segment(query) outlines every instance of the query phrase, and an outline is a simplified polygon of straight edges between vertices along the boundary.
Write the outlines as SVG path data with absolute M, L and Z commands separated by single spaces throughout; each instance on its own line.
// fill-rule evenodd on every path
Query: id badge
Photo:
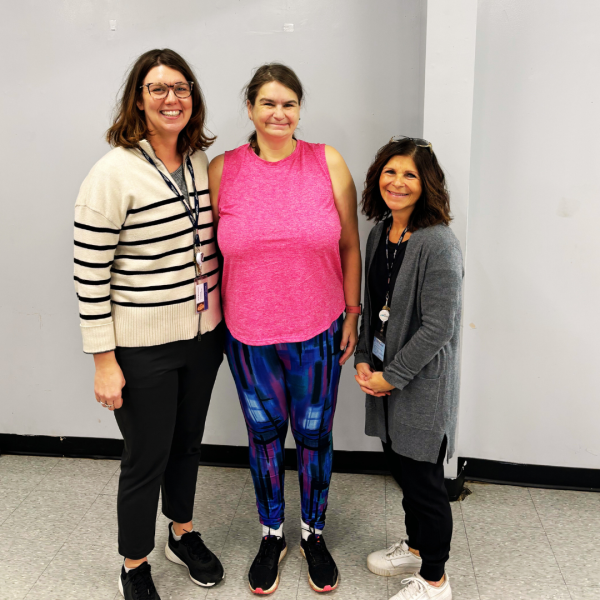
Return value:
M 381 332 L 377 332 L 374 334 L 372 354 L 382 362 L 384 361 L 385 347 L 385 336 Z
M 205 275 L 199 275 L 194 280 L 195 289 L 196 307 L 197 313 L 200 313 L 208 309 L 208 277 Z

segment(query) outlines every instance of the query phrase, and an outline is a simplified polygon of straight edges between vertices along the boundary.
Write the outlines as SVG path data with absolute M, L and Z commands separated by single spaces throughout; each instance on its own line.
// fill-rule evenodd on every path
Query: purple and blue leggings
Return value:
M 278 528 L 284 520 L 284 446 L 289 419 L 296 444 L 301 498 L 302 521 L 318 529 L 323 529 L 332 469 L 333 448 L 332 441 L 332 428 L 341 368 L 339 364 L 343 317 L 341 315 L 327 330 L 304 342 L 254 346 L 246 345 L 236 340 L 228 330 L 226 341 L 226 354 L 236 385 L 249 436 L 250 466 L 254 484 L 260 521 L 265 526 Z

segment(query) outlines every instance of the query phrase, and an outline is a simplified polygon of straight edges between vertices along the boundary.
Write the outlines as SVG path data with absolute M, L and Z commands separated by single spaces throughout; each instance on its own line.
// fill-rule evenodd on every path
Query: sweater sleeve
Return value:
M 462 280 L 463 275 L 462 256 L 459 246 L 456 244 L 445 248 L 428 257 L 421 292 L 421 326 L 396 355 L 384 370 L 383 375 L 385 380 L 398 389 L 403 389 L 434 357 L 450 340 L 454 336 L 455 317 L 461 306 Z
M 114 350 L 116 346 L 111 301 L 111 269 L 119 239 L 121 225 L 125 219 L 129 203 L 128 195 L 122 189 L 123 172 L 127 170 L 127 156 L 121 148 L 110 152 L 94 166 L 82 184 L 75 206 L 74 241 L 74 282 L 79 304 L 80 324 L 83 340 L 83 352 L 88 353 L 99 353 Z
M 119 236 L 119 228 L 100 213 L 86 206 L 77 205 L 75 209 L 74 250 L 74 282 L 79 304 L 80 325 L 83 339 L 83 350 L 87 353 L 97 353 L 114 350 L 116 346 L 110 296 L 111 278 L 111 268 Z

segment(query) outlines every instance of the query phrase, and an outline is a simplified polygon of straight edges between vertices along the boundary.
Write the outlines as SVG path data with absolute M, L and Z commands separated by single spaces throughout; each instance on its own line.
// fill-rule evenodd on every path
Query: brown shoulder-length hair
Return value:
M 263 85 L 276 81 L 294 92 L 297 96 L 299 105 L 302 105 L 304 90 L 299 78 L 291 68 L 283 64 L 274 62 L 265 64 L 257 68 L 252 78 L 249 82 L 243 89 L 244 100 L 254 106 L 258 93 Z M 248 140 L 255 153 L 259 156 L 260 152 L 258 144 L 257 134 L 255 130 L 249 137 Z
M 161 65 L 171 68 L 180 72 L 187 81 L 193 82 L 192 91 L 192 114 L 184 129 L 179 133 L 177 151 L 183 154 L 188 151 L 205 150 L 215 142 L 216 137 L 208 134 L 205 128 L 206 114 L 206 108 L 202 91 L 192 70 L 185 60 L 177 53 L 170 49 L 155 49 L 142 54 L 136 61 L 130 70 L 115 109 L 113 123 L 106 133 L 106 138 L 109 144 L 115 147 L 133 148 L 137 147 L 140 141 L 149 135 L 144 112 L 138 108 L 137 102 L 142 96 L 143 88 L 140 88 L 148 72 L 154 67 Z
M 391 213 L 380 193 L 379 181 L 384 168 L 394 156 L 404 156 L 411 157 L 415 163 L 422 185 L 422 192 L 409 219 L 408 228 L 410 232 L 433 225 L 442 224 L 447 225 L 451 221 L 449 195 L 446 185 L 444 172 L 441 168 L 435 155 L 430 148 L 417 146 L 410 137 L 399 141 L 393 141 L 380 148 L 368 170 L 361 202 L 362 212 L 369 220 L 374 219 L 378 222 L 388 217 Z

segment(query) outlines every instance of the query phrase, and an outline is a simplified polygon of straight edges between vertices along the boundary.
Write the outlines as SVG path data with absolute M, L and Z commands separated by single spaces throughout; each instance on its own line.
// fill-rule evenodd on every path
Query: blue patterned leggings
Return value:
M 297 450 L 302 516 L 303 521 L 320 530 L 324 526 L 333 457 L 332 428 L 341 368 L 339 364 L 343 317 L 341 315 L 326 331 L 305 342 L 276 344 L 263 346 L 248 346 L 236 340 L 228 330 L 226 342 L 226 353 L 236 385 L 249 436 L 250 466 L 254 484 L 260 521 L 264 525 L 277 529 L 284 520 L 284 445 L 290 419 Z

